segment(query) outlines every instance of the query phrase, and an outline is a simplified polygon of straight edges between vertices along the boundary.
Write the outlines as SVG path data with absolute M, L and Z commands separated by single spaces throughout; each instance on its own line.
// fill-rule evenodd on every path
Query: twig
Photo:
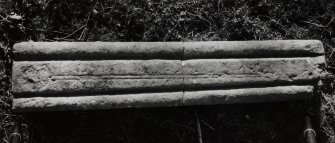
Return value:
M 178 23 L 166 34 L 163 40 L 165 42 L 168 37 L 170 36 L 171 32 L 172 32 L 176 29 L 179 24 L 179 20 Z
M 77 41 L 73 39 L 69 39 L 59 38 L 52 38 L 55 39 L 57 41 L 65 41 L 72 42 Z
M 214 131 L 215 131 L 214 127 L 210 125 L 206 122 L 202 120 L 200 121 L 207 126 L 209 128 Z
M 11 105 L 5 102 L 0 100 L 0 103 L 4 104 L 5 106 L 9 106 Z
M 211 22 L 200 15 L 195 14 L 188 12 L 187 13 L 193 16 L 195 16 L 201 19 L 206 21 L 207 22 L 211 25 L 213 24 Z
M 313 25 L 319 27 L 326 28 L 327 26 L 322 25 L 315 23 L 314 23 L 307 21 L 302 21 L 302 22 Z
M 335 17 L 332 17 L 331 21 L 326 25 L 327 27 L 334 21 Z
M 66 39 L 70 37 L 76 33 L 83 28 L 85 28 L 85 25 L 82 26 L 69 35 L 65 37 L 59 39 Z
M 79 40 L 81 40 L 83 36 L 87 29 L 88 22 L 91 16 L 91 13 L 93 12 L 90 12 L 86 21 L 84 30 L 82 32 L 79 38 Z
M 1 15 L 0 16 L 2 19 L 7 19 Z
M 334 21 L 335 17 L 334 17 L 329 21 L 331 22 L 327 22 L 329 23 L 325 26 L 320 24 L 314 23 L 307 21 L 302 21 L 302 22 L 313 25 L 319 27 L 325 28 L 329 27 L 330 24 Z
M 7 143 L 10 143 L 5 139 L 3 137 L 3 141 Z
M 49 2 L 52 0 L 48 0 L 45 6 L 44 10 L 49 6 Z
M 334 51 L 332 51 L 329 57 L 332 57 L 334 53 Z
M 6 18 L 1 15 L 0 16 L 2 19 L 1 20 L 11 23 L 11 21 L 10 21 Z
M 67 5 L 67 7 L 70 11 L 71 9 L 67 1 L 68 0 L 64 0 L 66 5 Z
M 3 125 L 4 123 L 7 119 L 7 118 L 11 117 L 7 115 L 2 121 L 0 125 Z
M 85 24 L 85 27 L 81 34 L 79 38 L 79 40 L 83 40 L 81 39 L 85 36 L 87 29 L 88 23 L 91 17 L 92 13 L 92 11 L 91 11 L 88 16 Z M 93 8 L 94 10 L 99 2 L 98 0 L 97 0 Z
M 61 34 L 70 34 L 68 33 L 67 33 L 59 31 L 51 31 L 40 29 L 35 29 L 36 31 L 47 32 L 51 32 Z M 29 28 L 25 28 L 29 30 L 34 30 L 30 28 Z
M 203 143 L 202 135 L 200 122 L 198 114 L 196 110 L 194 110 L 194 114 L 196 118 L 197 128 L 199 140 L 199 143 Z

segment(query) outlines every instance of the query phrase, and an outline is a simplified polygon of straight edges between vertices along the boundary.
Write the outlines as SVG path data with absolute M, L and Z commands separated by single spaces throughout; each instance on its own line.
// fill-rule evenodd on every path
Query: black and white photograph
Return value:
M 0 143 L 335 143 L 335 54 L 335 0 L 329 0 L 0 0 Z

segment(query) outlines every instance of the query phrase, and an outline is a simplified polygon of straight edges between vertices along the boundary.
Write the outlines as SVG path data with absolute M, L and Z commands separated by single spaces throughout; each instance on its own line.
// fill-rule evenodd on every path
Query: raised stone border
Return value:
M 249 88 L 225 90 L 194 91 L 159 93 L 126 94 L 124 95 L 100 95 L 64 97 L 42 97 L 24 98 L 14 99 L 13 108 L 15 111 L 24 112 L 53 111 L 76 110 L 108 109 L 115 108 L 129 108 L 152 107 L 165 107 L 174 106 L 197 105 L 210 105 L 221 104 L 244 103 L 269 102 L 309 99 L 312 97 L 313 90 L 313 86 L 280 86 L 276 87 L 256 88 Z
M 307 57 L 320 55 L 324 54 L 323 44 L 317 40 L 271 40 L 267 41 L 225 41 L 179 42 L 23 42 L 14 45 L 14 56 L 16 61 L 43 60 L 94 60 L 127 59 L 179 59 L 205 59 L 238 58 L 256 58 L 279 57 Z

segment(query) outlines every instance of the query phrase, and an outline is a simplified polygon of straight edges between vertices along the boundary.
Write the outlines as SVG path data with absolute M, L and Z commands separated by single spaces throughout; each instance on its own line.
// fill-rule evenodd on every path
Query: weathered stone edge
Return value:
M 16 61 L 31 60 L 97 60 L 120 59 L 189 59 L 212 58 L 255 58 L 278 57 L 303 57 L 323 55 L 324 51 L 323 44 L 318 40 L 270 40 L 266 41 L 208 41 L 186 42 L 25 42 L 14 44 L 14 58 Z
M 14 59 L 17 60 L 93 60 L 116 59 L 181 59 L 183 52 L 183 42 L 22 42 L 14 45 Z
M 311 99 L 313 91 L 313 86 L 279 86 L 277 87 L 249 88 L 241 89 L 219 90 L 195 91 L 191 91 L 164 93 L 146 93 L 138 94 L 116 95 L 83 96 L 71 97 L 47 97 L 19 98 L 13 100 L 13 110 L 17 112 L 30 112 L 53 111 L 83 110 L 103 109 L 124 108 L 158 107 L 178 106 L 201 105 L 227 104 L 238 103 L 274 102 L 279 101 L 299 100 Z
M 224 41 L 202 42 L 185 42 L 184 44 L 185 48 L 184 53 L 184 59 L 212 58 L 258 58 L 281 57 L 308 57 L 322 55 L 325 53 L 323 45 L 321 41 L 317 40 L 268 40 L 266 41 Z

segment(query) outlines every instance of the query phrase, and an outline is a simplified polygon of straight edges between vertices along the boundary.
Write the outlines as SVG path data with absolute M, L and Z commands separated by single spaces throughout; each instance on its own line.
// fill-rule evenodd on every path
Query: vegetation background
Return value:
M 145 143 L 198 142 L 197 120 L 199 120 L 204 143 L 230 142 L 235 143 L 264 143 L 272 142 L 299 143 L 303 142 L 304 117 L 307 113 L 312 116 L 317 133 L 318 141 L 324 143 L 335 143 L 335 111 L 334 78 L 333 74 L 335 63 L 332 49 L 335 45 L 335 1 L 331 0 L 19 0 L 15 1 L 4 0 L 0 2 L 0 24 L 1 58 L 5 61 L 6 67 L 0 68 L 0 82 L 1 86 L 0 107 L 0 138 L 3 143 L 9 142 L 13 127 L 14 118 L 22 118 L 24 122 L 22 138 L 24 142 L 41 142 L 45 143 L 62 142 L 108 142 Z M 33 40 L 31 41 L 201 41 L 224 40 L 275 40 L 277 39 L 317 39 L 323 42 L 326 50 L 327 64 L 322 80 L 319 84 L 313 100 L 304 102 L 272 103 L 189 107 L 132 109 L 68 112 L 36 113 L 18 115 L 11 112 L 10 72 L 12 45 L 16 42 Z

